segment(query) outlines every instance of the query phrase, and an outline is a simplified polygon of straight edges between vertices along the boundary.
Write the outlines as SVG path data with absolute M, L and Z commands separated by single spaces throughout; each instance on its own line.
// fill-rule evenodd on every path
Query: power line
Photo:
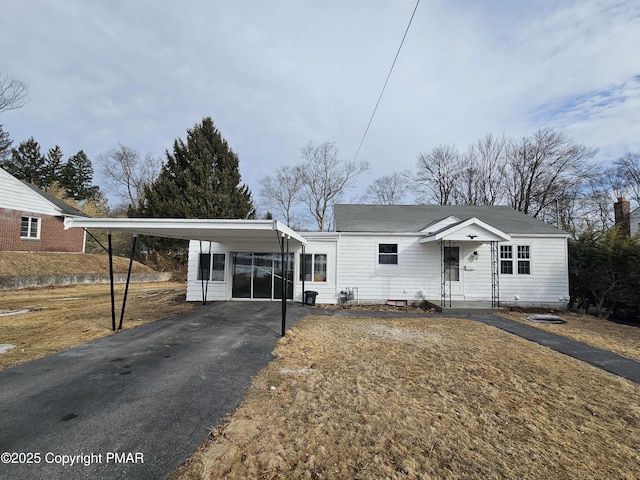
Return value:
M 379 96 L 366 128 L 358 148 L 354 157 L 354 161 L 356 160 L 366 137 L 383 95 L 395 65 L 400 53 L 416 12 L 420 2 L 420 0 L 417 1 L 409 21 L 398 49 L 394 59 Z

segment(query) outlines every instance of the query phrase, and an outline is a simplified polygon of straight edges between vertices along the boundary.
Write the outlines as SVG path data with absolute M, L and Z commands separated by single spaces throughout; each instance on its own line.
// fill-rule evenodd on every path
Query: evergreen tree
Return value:
M 241 184 L 238 157 L 230 148 L 214 124 L 211 118 L 207 117 L 187 132 L 186 143 L 181 139 L 174 140 L 173 153 L 166 152 L 167 160 L 157 179 L 150 187 L 145 187 L 145 199 L 138 209 L 130 212 L 131 216 L 183 218 L 227 218 L 238 219 L 255 218 L 255 211 L 248 186 Z
M 570 240 L 568 249 L 570 290 L 572 294 L 572 302 L 581 304 L 586 310 L 591 302 L 596 306 L 599 316 L 608 317 L 619 304 L 640 308 L 640 236 L 626 237 L 616 227 L 604 232 L 586 231 L 575 240 Z
M 48 186 L 45 170 L 45 159 L 40 150 L 40 146 L 36 140 L 32 137 L 26 141 L 22 142 L 17 149 L 12 149 L 11 154 L 11 160 L 3 162 L 2 167 L 17 178 L 35 185 L 40 188 L 44 188 Z
M 9 132 L 5 131 L 2 124 L 0 124 L 0 167 L 7 168 L 3 165 L 9 158 L 11 150 L 12 141 L 10 138 Z
M 72 198 L 76 200 L 90 200 L 97 199 L 99 195 L 99 187 L 92 185 L 93 177 L 93 168 L 92 163 L 83 150 L 81 150 L 76 154 L 69 158 L 65 165 L 61 168 L 60 181 L 61 187 L 65 189 L 67 198 Z
M 60 147 L 56 145 L 48 151 L 45 161 L 44 172 L 47 186 L 51 186 L 55 182 L 60 182 L 63 165 L 62 159 L 63 153 Z

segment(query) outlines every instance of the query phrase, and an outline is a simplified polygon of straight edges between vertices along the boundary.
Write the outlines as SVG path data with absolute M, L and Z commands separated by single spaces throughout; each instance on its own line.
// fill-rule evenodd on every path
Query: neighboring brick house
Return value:
M 72 252 L 83 253 L 85 244 L 85 232 L 80 229 L 64 230 L 64 220 L 68 217 L 87 217 L 87 215 L 59 199 L 31 185 L 17 179 L 0 167 L 0 251 Z

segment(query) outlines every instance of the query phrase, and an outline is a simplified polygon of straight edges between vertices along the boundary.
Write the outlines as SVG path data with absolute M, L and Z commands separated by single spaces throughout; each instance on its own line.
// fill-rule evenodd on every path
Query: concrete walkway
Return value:
M 26 463 L 0 463 L 0 479 L 163 479 L 187 459 L 206 437 L 210 429 L 236 408 L 251 380 L 273 358 L 271 353 L 281 333 L 280 303 L 275 302 L 221 302 L 207 305 L 25 364 L 0 372 L 0 452 L 23 453 L 14 460 Z M 291 303 L 288 307 L 287 329 L 314 309 Z

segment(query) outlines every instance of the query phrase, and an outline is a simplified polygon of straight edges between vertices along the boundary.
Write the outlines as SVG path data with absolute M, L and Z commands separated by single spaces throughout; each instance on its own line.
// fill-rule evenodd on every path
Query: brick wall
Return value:
M 79 253 L 83 252 L 84 236 L 83 230 L 77 228 L 64 231 L 64 218 L 0 208 L 0 251 L 29 251 L 52 252 L 75 252 Z M 40 239 L 25 239 L 20 237 L 21 227 L 22 216 L 40 218 Z

